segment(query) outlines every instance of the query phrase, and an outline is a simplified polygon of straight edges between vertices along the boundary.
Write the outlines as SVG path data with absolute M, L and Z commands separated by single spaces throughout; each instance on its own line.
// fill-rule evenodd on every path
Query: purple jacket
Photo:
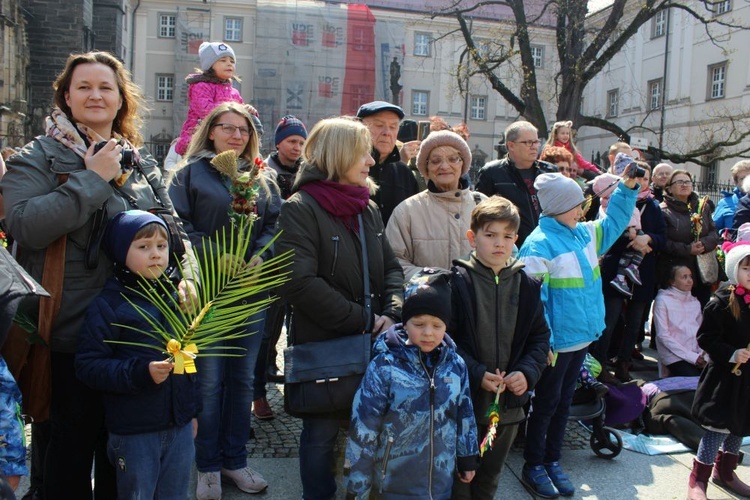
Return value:
M 243 104 L 244 102 L 238 90 L 231 86 L 231 82 L 221 83 L 207 82 L 203 81 L 190 84 L 188 91 L 189 108 L 187 118 L 183 124 L 180 137 L 175 148 L 178 154 L 184 155 L 186 151 L 193 133 L 199 122 L 211 112 L 213 108 L 222 103 L 232 101 Z

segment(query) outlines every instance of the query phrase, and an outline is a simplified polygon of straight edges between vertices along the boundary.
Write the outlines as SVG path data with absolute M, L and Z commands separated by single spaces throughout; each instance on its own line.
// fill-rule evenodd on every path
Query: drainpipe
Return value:
M 663 79 L 663 92 L 661 102 L 661 112 L 659 134 L 659 145 L 658 143 L 659 156 L 658 160 L 661 161 L 661 157 L 663 145 L 663 140 L 665 125 L 665 113 L 667 97 L 667 75 L 668 67 L 669 45 L 670 14 L 670 10 L 667 10 L 667 13 L 665 27 L 665 43 L 664 56 Z
M 141 0 L 138 0 L 135 7 L 132 12 L 131 19 L 131 37 L 130 44 L 130 67 L 129 69 L 132 75 L 133 72 L 134 64 L 134 59 L 135 29 L 135 25 L 136 13 L 141 3 Z

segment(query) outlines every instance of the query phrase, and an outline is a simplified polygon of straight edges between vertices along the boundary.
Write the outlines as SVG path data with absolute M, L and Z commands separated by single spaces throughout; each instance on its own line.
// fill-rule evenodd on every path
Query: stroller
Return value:
M 603 396 L 597 396 L 592 389 L 583 389 L 578 391 L 570 408 L 569 421 L 576 421 L 591 433 L 589 441 L 591 449 L 599 458 L 612 459 L 619 455 L 623 447 L 623 441 L 618 431 L 604 424 L 606 407 L 606 402 Z

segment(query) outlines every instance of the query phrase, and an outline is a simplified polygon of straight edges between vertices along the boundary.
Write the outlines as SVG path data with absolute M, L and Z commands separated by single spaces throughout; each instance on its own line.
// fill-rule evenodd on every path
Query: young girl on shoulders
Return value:
M 240 80 L 235 76 L 236 64 L 236 59 L 234 51 L 228 44 L 221 42 L 203 42 L 199 47 L 200 67 L 201 73 L 190 74 L 186 79 L 189 86 L 188 91 L 189 108 L 187 118 L 183 124 L 179 140 L 174 150 L 181 156 L 185 154 L 192 135 L 200 121 L 204 118 L 219 104 L 231 101 L 243 104 L 244 102 L 238 90 L 232 86 L 232 80 Z
M 703 321 L 698 333 L 698 344 L 711 357 L 702 373 L 691 412 L 707 431 L 701 440 L 689 480 L 688 499 L 705 500 L 708 479 L 711 475 L 714 482 L 744 497 L 750 496 L 750 487 L 739 479 L 734 471 L 737 467 L 742 437 L 750 435 L 750 400 L 747 396 L 750 386 L 750 368 L 744 365 L 750 357 L 750 246 L 750 241 L 725 244 L 725 268 L 729 283 L 717 290 L 704 309 Z
M 572 121 L 561 121 L 554 123 L 551 132 L 544 147 L 549 146 L 563 147 L 569 151 L 573 156 L 579 171 L 579 175 L 589 181 L 601 173 L 597 166 L 585 160 L 572 141 Z

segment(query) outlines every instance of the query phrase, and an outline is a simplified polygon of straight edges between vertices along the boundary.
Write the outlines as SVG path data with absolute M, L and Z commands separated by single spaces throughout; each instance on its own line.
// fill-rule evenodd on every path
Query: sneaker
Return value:
M 252 405 L 253 409 L 253 413 L 256 418 L 260 420 L 269 420 L 274 418 L 273 412 L 265 396 L 256 400 L 254 400 Z
M 233 481 L 237 488 L 248 493 L 260 493 L 268 487 L 268 484 L 262 476 L 248 466 L 244 467 L 245 468 L 234 470 L 221 469 L 221 474 L 223 479 L 227 479 Z
M 553 483 L 543 465 L 531 466 L 526 463 L 523 467 L 521 481 L 524 486 L 533 494 L 543 498 L 553 499 L 558 497 L 560 493 Z
M 575 488 L 567 475 L 565 474 L 560 466 L 559 462 L 552 462 L 544 465 L 544 468 L 552 482 L 562 496 L 573 496 L 575 493 Z
M 642 285 L 638 268 L 635 265 L 631 264 L 624 269 L 623 272 L 624 275 L 631 280 L 631 282 L 637 285 Z
M 632 297 L 632 293 L 630 290 L 630 288 L 623 275 L 617 275 L 610 283 L 611 286 L 624 295 L 628 297 Z
M 220 476 L 219 471 L 215 472 L 208 472 L 204 473 L 198 472 L 198 476 L 196 490 L 196 500 L 220 500 L 222 495 Z

